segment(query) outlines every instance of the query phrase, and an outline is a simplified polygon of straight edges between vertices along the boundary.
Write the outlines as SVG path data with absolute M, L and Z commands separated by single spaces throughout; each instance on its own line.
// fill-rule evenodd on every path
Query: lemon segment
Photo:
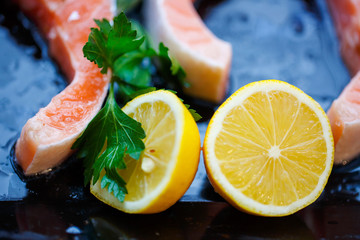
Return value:
M 101 179 L 94 185 L 90 185 L 90 190 L 97 198 L 105 203 L 122 211 L 130 213 L 156 213 L 167 209 L 179 200 L 187 190 L 195 176 L 199 162 L 200 150 L 200 136 L 196 123 L 188 110 L 175 94 L 168 91 L 160 90 L 139 96 L 124 106 L 123 111 L 131 117 L 141 123 L 147 137 L 144 139 L 145 149 L 139 160 L 135 160 L 129 157 L 125 158 L 126 168 L 118 172 L 127 183 L 128 194 L 125 197 L 125 201 L 122 203 L 105 189 L 101 189 Z
M 216 191 L 237 208 L 254 214 L 268 216 L 279 216 L 288 215 L 308 205 L 317 199 L 324 187 L 330 174 L 333 162 L 334 146 L 330 125 L 326 115 L 318 103 L 303 92 L 290 84 L 275 80 L 266 80 L 247 85 L 236 92 L 224 103 L 220 106 L 209 123 L 204 142 L 205 164 L 209 178 Z

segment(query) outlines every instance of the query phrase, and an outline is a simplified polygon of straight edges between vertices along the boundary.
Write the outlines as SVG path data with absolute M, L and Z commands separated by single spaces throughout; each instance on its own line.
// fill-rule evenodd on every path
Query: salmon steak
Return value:
M 218 103 L 224 99 L 226 93 L 232 56 L 232 48 L 229 43 L 217 38 L 205 25 L 196 11 L 191 0 L 146 0 L 145 11 L 145 23 L 150 35 L 155 43 L 163 42 L 169 49 L 169 53 L 177 60 L 184 69 L 186 73 L 186 79 L 189 83 L 190 87 L 184 89 L 185 93 L 211 102 Z
M 36 115 L 27 121 L 16 144 L 16 160 L 23 170 L 25 176 L 44 172 L 60 164 L 72 154 L 71 146 L 98 112 L 100 110 L 107 93 L 110 77 L 102 74 L 97 66 L 83 57 L 82 48 L 87 41 L 91 26 L 95 27 L 94 19 L 104 18 L 113 19 L 111 1 L 105 0 L 17 0 L 17 3 L 25 14 L 34 21 L 48 42 L 50 54 L 55 59 L 66 76 L 70 84 L 64 90 L 54 97 L 46 107 L 40 109 Z
M 348 68 L 350 72 L 353 76 L 360 70 L 360 1 L 356 0 L 327 0 L 328 6 L 333 18 L 334 23 L 340 43 L 340 48 L 343 59 Z
M 360 71 L 351 81 L 345 88 L 338 98 L 332 103 L 331 107 L 328 112 L 328 116 L 330 121 L 333 134 L 334 138 L 335 148 L 335 153 L 334 164 L 346 164 L 357 156 L 360 152 Z
M 355 75 L 336 100 L 332 104 L 328 112 L 328 116 L 330 121 L 334 138 L 335 148 L 335 153 L 334 164 L 346 164 L 360 154 L 360 67 L 360 0 L 327 0 L 328 5 L 333 18 L 340 44 L 341 55 L 351 74 Z

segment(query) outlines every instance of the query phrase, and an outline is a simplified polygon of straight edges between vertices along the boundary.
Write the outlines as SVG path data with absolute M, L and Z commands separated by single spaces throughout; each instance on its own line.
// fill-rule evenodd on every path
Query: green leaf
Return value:
M 101 20 L 94 19 L 96 20 L 94 20 L 97 25 L 99 26 L 100 30 L 100 31 L 103 35 L 105 39 L 107 39 L 110 32 L 112 28 L 112 27 L 108 20 L 104 18 Z
M 121 196 L 127 192 L 122 193 L 116 192 L 126 190 L 125 182 L 117 172 L 120 169 L 125 169 L 126 167 L 124 160 L 124 155 L 139 156 L 145 147 L 141 139 L 145 138 L 145 133 L 141 126 L 141 124 L 124 113 L 115 101 L 112 85 L 105 105 L 89 124 L 83 134 L 78 138 L 73 146 L 74 149 L 79 149 L 78 156 L 84 158 L 85 174 L 85 184 L 88 184 L 93 176 L 93 185 L 97 182 L 100 176 L 101 171 L 105 168 L 105 175 L 107 178 L 106 182 L 113 181 L 110 185 L 115 196 Z M 105 150 L 103 151 L 104 146 Z
M 135 86 L 143 88 L 150 86 L 151 80 L 150 66 L 143 65 L 144 60 L 147 58 L 147 53 L 135 51 L 123 55 L 125 56 L 117 59 L 114 64 L 114 74 L 120 79 L 125 82 Z
M 125 195 L 128 193 L 126 188 L 123 187 L 117 184 L 111 179 L 106 176 L 108 175 L 104 175 L 101 181 L 101 188 L 108 188 L 109 193 L 113 193 L 116 198 L 121 202 L 123 202 L 125 198 Z
M 200 121 L 198 120 L 202 119 L 202 116 L 196 112 L 196 110 L 190 108 L 190 105 L 186 104 L 184 104 L 189 111 L 193 117 L 195 121 Z
M 137 36 L 138 38 L 144 36 L 145 38 L 144 43 L 140 46 L 139 50 L 143 51 L 147 51 L 149 50 L 153 51 L 154 55 L 156 54 L 155 50 L 154 50 L 151 48 L 152 44 L 151 45 L 151 40 L 146 31 L 140 23 L 136 21 L 132 21 L 132 28 L 137 31 Z
M 143 91 L 151 86 L 151 72 L 150 70 L 152 66 L 150 61 L 150 57 L 157 54 L 154 50 L 150 49 L 138 49 L 138 50 L 130 52 L 117 59 L 114 64 L 114 68 L 113 73 L 115 77 L 116 75 L 115 81 L 118 83 L 120 96 L 124 103 L 134 98 L 133 96 L 136 92 Z
M 105 19 L 101 20 L 95 20 L 95 21 L 99 28 L 91 28 L 91 31 L 89 35 L 88 41 L 83 48 L 84 57 L 85 57 L 92 62 L 96 63 L 100 68 L 102 68 L 101 72 L 106 74 L 108 68 L 113 69 L 113 65 L 116 59 L 120 57 L 126 53 L 136 50 L 141 46 L 144 41 L 144 37 L 137 38 L 137 31 L 132 29 L 131 23 L 123 12 L 116 17 L 114 19 L 114 26 L 111 26 L 108 20 Z
M 111 63 L 109 62 L 107 49 L 106 46 L 106 39 L 102 32 L 98 29 L 94 28 L 92 28 L 88 38 L 88 41 L 83 48 L 84 58 L 85 56 L 88 60 L 97 64 L 99 68 L 102 68 L 101 72 L 106 73 L 108 68 Z
M 114 24 L 112 30 L 117 36 L 122 37 L 127 37 L 135 39 L 137 35 L 137 31 L 132 28 L 132 24 L 131 23 L 126 16 L 125 13 L 121 12 L 119 15 L 114 18 Z
M 115 62 L 117 58 L 124 54 L 135 50 L 139 48 L 143 43 L 145 38 L 143 37 L 136 39 L 137 35 L 136 30 L 133 30 L 132 27 L 131 22 L 129 21 L 124 13 L 120 13 L 117 17 L 114 18 L 114 25 L 108 36 L 107 48 L 110 53 L 111 57 L 110 57 L 112 62 Z
M 184 79 L 186 78 L 186 74 L 184 70 L 180 65 L 178 61 L 177 61 L 173 58 L 170 57 L 169 53 L 169 49 L 161 42 L 159 45 L 159 52 L 157 56 L 153 57 L 154 58 L 155 64 L 158 68 L 160 74 L 165 81 L 167 83 L 168 83 L 170 88 L 181 89 L 184 87 L 188 87 L 191 85 Z
M 133 92 L 130 96 L 131 99 L 135 99 L 134 98 L 143 94 L 144 94 L 158 90 L 154 87 L 149 87 L 144 89 L 143 89 Z
M 117 9 L 123 11 L 129 11 L 136 7 L 141 1 L 142 0 L 116 0 Z
M 110 58 L 112 63 L 116 61 L 116 59 L 126 53 L 134 50 L 139 48 L 139 46 L 143 43 L 144 39 L 145 38 L 142 38 L 135 40 L 129 37 L 121 37 L 117 36 L 113 31 L 111 32 L 110 32 L 108 41 L 107 45 L 107 49 L 110 53 Z

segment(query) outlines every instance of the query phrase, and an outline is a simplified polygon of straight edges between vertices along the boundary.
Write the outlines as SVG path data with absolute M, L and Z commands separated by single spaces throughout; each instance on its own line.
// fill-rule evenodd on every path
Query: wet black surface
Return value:
M 207 239 L 360 239 L 360 159 L 355 160 L 347 166 L 335 168 L 323 193 L 316 202 L 298 213 L 284 218 L 266 218 L 251 216 L 240 212 L 231 207 L 214 192 L 207 179 L 202 160 L 195 180 L 180 202 L 168 210 L 160 214 L 141 216 L 123 214 L 97 201 L 82 184 L 83 180 L 81 162 L 72 158 L 51 174 L 22 181 L 15 171 L 11 163 L 11 149 L 27 119 L 34 115 L 40 107 L 47 105 L 51 98 L 66 86 L 66 82 L 55 64 L 47 54 L 46 45 L 33 25 L 8 0 L 0 2 L 0 223 L 0 239 Z M 228 95 L 249 82 L 272 78 L 283 80 L 299 87 L 314 98 L 326 111 L 350 79 L 338 53 L 338 45 L 329 15 L 323 0 L 314 1 L 288 0 L 241 0 L 207 1 L 198 1 L 196 5 L 206 24 L 215 34 L 233 44 L 233 60 Z M 208 121 L 216 106 L 185 97 L 187 101 L 203 115 L 204 119 L 198 125 L 203 140 Z

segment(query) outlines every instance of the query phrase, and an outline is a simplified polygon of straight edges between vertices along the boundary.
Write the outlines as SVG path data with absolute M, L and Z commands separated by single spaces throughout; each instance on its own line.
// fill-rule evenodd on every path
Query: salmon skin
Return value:
M 29 175 L 44 172 L 60 164 L 72 154 L 71 146 L 85 129 L 87 125 L 100 109 L 107 93 L 109 76 L 101 74 L 98 67 L 83 57 L 82 48 L 87 41 L 91 26 L 95 27 L 94 19 L 113 18 L 111 0 L 16 0 L 17 3 L 25 14 L 34 21 L 48 42 L 50 54 L 58 63 L 70 83 L 62 92 L 55 96 L 47 106 L 41 109 L 33 118 L 29 119 L 21 131 L 21 135 L 16 144 L 16 158 L 25 175 Z
M 360 64 L 360 0 L 327 0 L 328 5 L 334 21 L 340 43 L 340 48 L 343 59 L 353 77 L 349 84 L 345 88 L 340 95 L 332 104 L 328 112 L 328 116 L 330 121 L 334 138 L 335 148 L 335 154 L 334 163 L 344 165 L 359 155 L 360 151 Z

